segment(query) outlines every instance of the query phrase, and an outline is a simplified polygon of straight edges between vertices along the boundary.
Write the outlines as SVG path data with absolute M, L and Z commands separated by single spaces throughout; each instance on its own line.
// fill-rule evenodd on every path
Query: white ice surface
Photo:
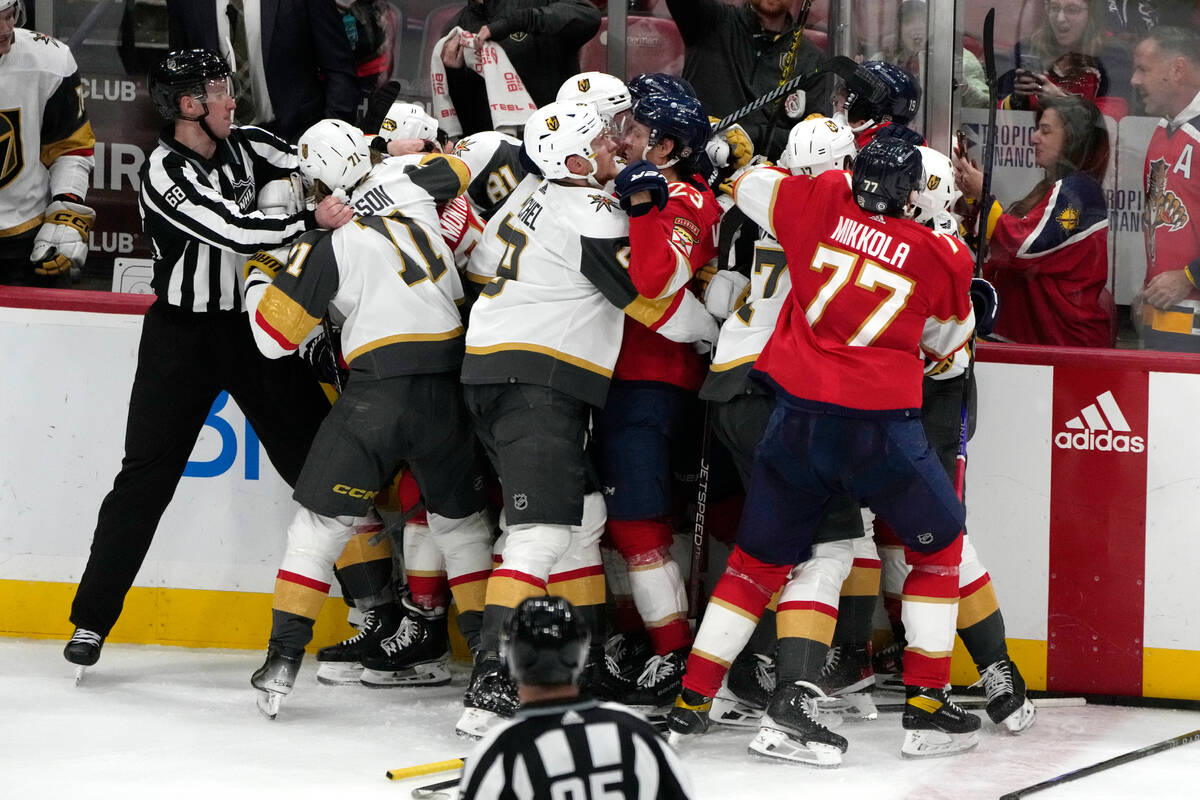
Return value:
M 262 660 L 262 653 L 109 644 L 77 688 L 72 667 L 61 656 L 62 642 L 0 639 L 0 799 L 48 800 L 66 797 L 230 800 L 236 798 L 408 799 L 411 788 L 446 777 L 430 776 L 394 783 L 385 778 L 386 769 L 455 757 L 471 749 L 453 733 L 467 671 L 458 669 L 451 687 L 384 690 L 322 686 L 315 681 L 315 664 L 309 656 L 295 689 L 275 722 L 258 715 L 248 677 Z M 1034 728 L 1020 738 L 1006 735 L 986 721 L 978 749 L 957 757 L 919 761 L 900 758 L 900 715 L 886 712 L 875 722 L 845 723 L 839 731 L 851 741 L 843 766 L 832 771 L 750 759 L 745 750 L 752 732 L 723 728 L 702 738 L 682 752 L 698 798 L 751 798 L 763 800 L 862 798 L 932 800 L 988 798 L 1199 728 L 1200 712 L 1091 707 L 1043 709 Z M 1036 794 L 1035 800 L 1078 798 L 1188 798 L 1200 796 L 1200 745 L 1199 741 Z

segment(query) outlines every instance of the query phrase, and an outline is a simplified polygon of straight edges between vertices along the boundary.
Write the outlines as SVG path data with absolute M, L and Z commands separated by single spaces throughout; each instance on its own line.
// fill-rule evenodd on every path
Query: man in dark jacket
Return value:
M 481 41 L 493 40 L 503 49 L 523 82 L 531 98 L 539 107 L 554 101 L 559 87 L 569 77 L 580 72 L 579 50 L 600 28 L 601 13 L 587 0 L 471 0 L 442 34 L 457 26 L 467 33 L 476 33 Z M 444 46 L 441 57 L 446 67 L 449 91 L 465 135 L 491 129 L 492 125 L 484 82 L 480 76 L 465 66 L 460 40 L 451 39 Z
M 667 5 L 686 45 L 683 75 L 696 89 L 697 95 L 712 115 L 723 116 L 779 86 L 798 21 L 790 14 L 791 0 L 748 0 L 742 5 L 729 5 L 716 0 L 667 0 Z M 756 151 L 775 159 L 782 151 L 792 122 L 780 113 L 780 119 L 772 120 L 773 103 L 741 122 L 754 143 Z M 830 114 L 834 78 L 829 77 L 808 91 L 804 114 L 815 113 Z M 797 50 L 794 76 L 814 71 L 825 57 L 816 46 L 804 39 Z

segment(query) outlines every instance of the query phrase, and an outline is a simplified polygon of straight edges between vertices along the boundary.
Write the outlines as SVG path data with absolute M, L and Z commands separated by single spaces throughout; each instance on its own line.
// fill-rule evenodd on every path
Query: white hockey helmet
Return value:
M 416 139 L 435 141 L 438 127 L 435 119 L 425 112 L 424 108 L 416 104 L 398 101 L 391 105 L 380 127 L 378 134 L 387 141 L 402 139 Z
M 578 74 L 565 81 L 557 92 L 556 103 L 591 103 L 603 118 L 610 121 L 619 113 L 632 108 L 632 100 L 629 90 L 624 82 L 615 76 L 605 73 L 592 71 Z
M 362 180 L 372 169 L 368 138 L 359 129 L 341 120 L 325 119 L 314 124 L 301 135 L 297 145 L 300 158 L 300 171 L 307 183 L 321 182 L 331 192 L 340 189 L 348 192 Z
M 852 164 L 857 151 L 854 135 L 849 126 L 835 119 L 824 117 L 817 117 L 799 122 L 790 131 L 787 143 L 778 163 L 795 175 L 815 176 L 832 169 L 848 169 L 847 156 Z
M 958 223 L 951 210 L 961 196 L 961 192 L 956 185 L 953 164 L 945 154 L 925 146 L 915 148 L 921 153 L 925 179 L 917 193 L 915 202 L 916 210 L 915 220 L 919 222 L 932 225 L 938 232 L 954 234 L 958 232 Z
M 528 156 L 546 178 L 553 179 L 585 177 L 571 173 L 566 164 L 568 158 L 573 155 L 583 158 L 592 165 L 592 173 L 587 176 L 590 181 L 599 167 L 592 141 L 605 132 L 607 125 L 593 106 L 554 102 L 544 106 L 533 112 L 526 123 L 524 133 L 524 145 Z
M 0 0 L 0 13 L 7 11 L 11 7 L 16 6 L 16 17 L 15 26 L 20 27 L 24 25 L 25 19 L 25 14 L 24 3 L 20 0 Z

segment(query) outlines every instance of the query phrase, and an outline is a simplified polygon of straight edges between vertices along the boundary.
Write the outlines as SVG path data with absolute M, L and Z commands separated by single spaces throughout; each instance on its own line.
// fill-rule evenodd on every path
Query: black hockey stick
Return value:
M 333 325 L 328 312 L 326 312 L 321 319 L 322 328 L 327 341 L 329 355 L 332 362 L 332 375 L 334 386 L 340 396 L 343 390 L 343 384 L 341 373 L 339 340 L 335 339 Z
M 712 433 L 711 428 L 711 402 L 706 400 L 704 404 L 703 423 L 698 475 L 690 571 L 687 582 L 688 617 L 689 623 L 698 620 L 700 608 L 701 587 L 707 541 L 705 521 L 707 502 Z
M 379 133 L 383 122 L 387 117 L 388 112 L 400 93 L 402 86 L 399 81 L 391 80 L 373 91 L 368 99 L 366 109 L 358 127 L 369 137 L 373 137 Z
M 1055 697 L 1051 698 L 1031 698 L 1031 701 L 1037 709 L 1051 708 L 1060 708 L 1083 707 L 1087 705 L 1086 699 L 1082 697 Z M 977 709 L 982 710 L 986 708 L 989 701 L 985 698 L 970 698 L 960 699 L 953 696 L 952 701 L 961 708 L 969 710 Z M 875 704 L 876 709 L 882 713 L 902 712 L 906 708 L 907 702 L 884 702 Z
M 419 787 L 412 789 L 411 796 L 416 800 L 426 800 L 432 798 L 445 791 L 456 787 L 460 782 L 460 778 L 453 778 Z
M 1173 748 L 1200 741 L 1200 730 L 1195 730 L 1160 742 L 1066 773 L 1036 784 L 1002 795 L 999 800 L 1018 800 L 1030 794 L 1109 769 Z

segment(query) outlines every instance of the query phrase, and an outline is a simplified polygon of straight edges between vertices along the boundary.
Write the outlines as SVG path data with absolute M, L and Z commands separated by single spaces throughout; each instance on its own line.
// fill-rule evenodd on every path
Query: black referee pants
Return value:
M 330 404 L 306 365 L 295 356 L 271 361 L 258 352 L 245 312 L 192 313 L 159 301 L 148 310 L 144 319 L 126 427 L 125 454 L 114 485 L 102 503 L 88 561 L 72 604 L 71 623 L 106 636 L 119 617 L 125 598 L 145 558 L 160 519 L 174 493 L 213 402 L 222 389 L 229 392 L 256 431 L 278 473 L 291 485 L 296 481 L 316 431 Z

